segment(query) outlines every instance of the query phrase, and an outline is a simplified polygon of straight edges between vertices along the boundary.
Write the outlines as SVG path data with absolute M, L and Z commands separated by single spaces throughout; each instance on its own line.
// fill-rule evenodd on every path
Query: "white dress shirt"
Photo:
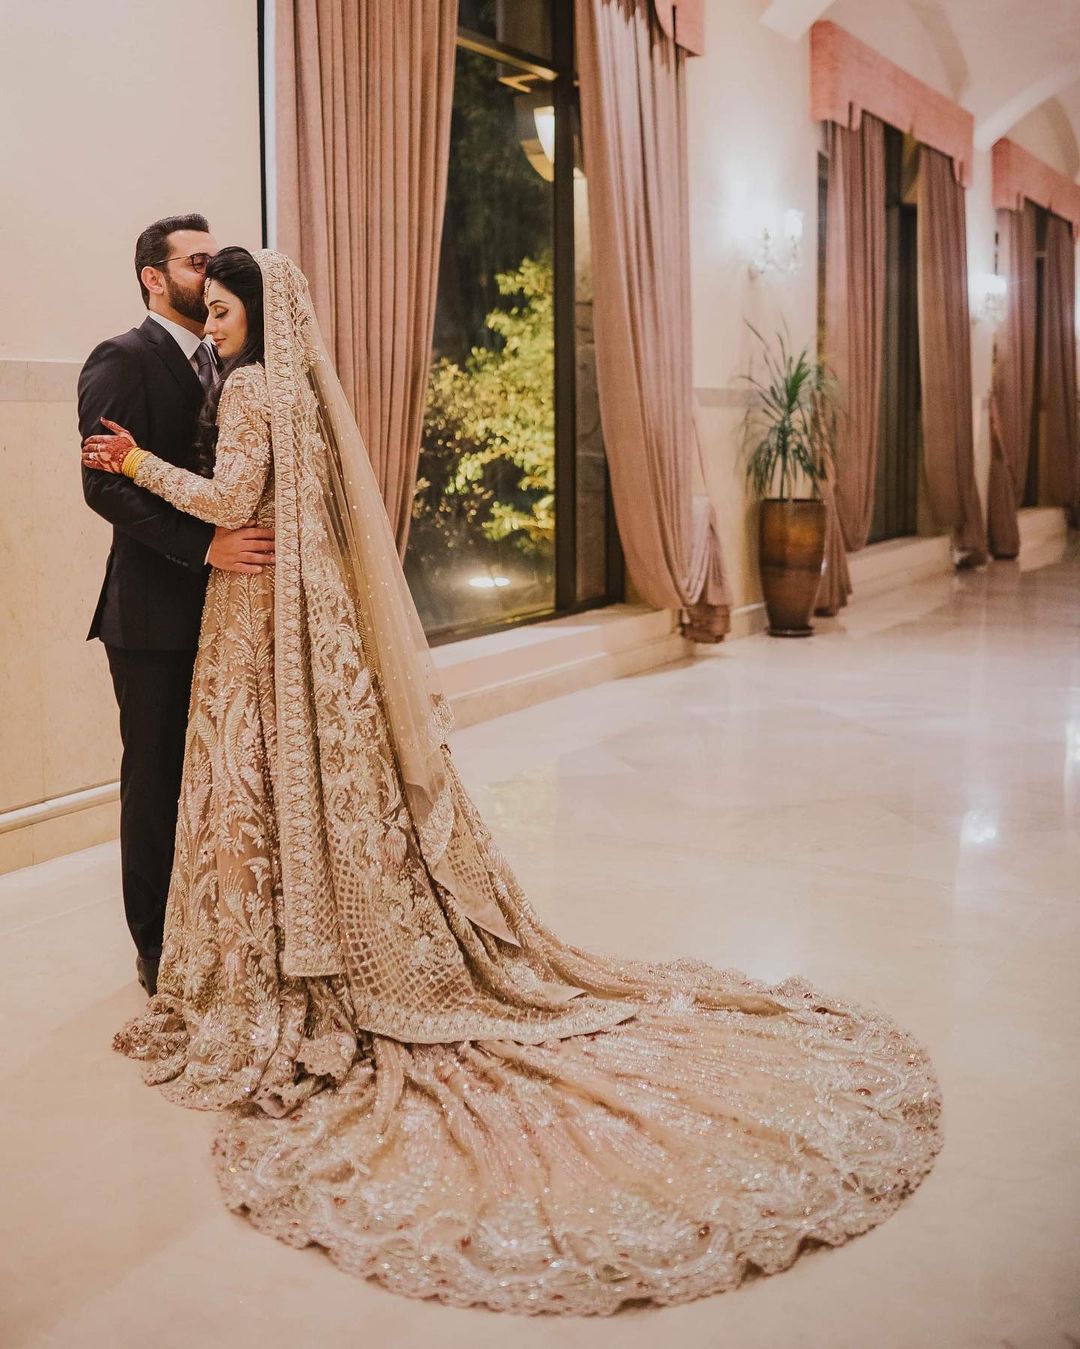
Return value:
M 211 357 L 217 356 L 209 338 L 202 338 L 181 325 L 153 311 L 148 311 L 148 316 L 166 330 L 175 340 L 194 370 L 198 375 L 198 366 L 195 360 L 196 353 L 200 345 L 207 345 L 211 350 Z

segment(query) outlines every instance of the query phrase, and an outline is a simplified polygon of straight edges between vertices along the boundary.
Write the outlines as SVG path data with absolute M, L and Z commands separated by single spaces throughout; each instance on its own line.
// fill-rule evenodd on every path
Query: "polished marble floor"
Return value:
M 110 1033 L 139 1005 L 120 911 L 118 857 L 112 844 L 0 878 L 0 1118 L 0 1342 L 9 1349 L 205 1349 L 533 1348 L 594 1349 L 1068 1349 L 1080 1336 L 1080 560 L 1022 573 L 1009 564 L 860 603 L 805 643 L 750 638 L 661 671 L 604 685 L 475 727 L 457 737 L 457 762 L 540 909 L 575 942 L 638 955 L 692 954 L 776 980 L 791 972 L 889 1010 L 931 1047 L 945 1091 L 947 1143 L 932 1177 L 894 1219 L 843 1249 L 806 1256 L 791 1271 L 702 1303 L 587 1322 L 523 1321 L 405 1301 L 339 1274 L 314 1251 L 295 1252 L 258 1235 L 219 1206 L 207 1156 L 213 1119 L 174 1108 L 143 1087 L 134 1066 L 109 1052 Z

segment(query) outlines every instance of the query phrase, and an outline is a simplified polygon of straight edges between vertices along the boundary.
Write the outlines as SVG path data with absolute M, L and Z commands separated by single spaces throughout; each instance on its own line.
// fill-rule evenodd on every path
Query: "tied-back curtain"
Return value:
M 308 277 L 315 310 L 369 452 L 400 551 L 404 555 L 415 485 L 432 344 L 440 242 L 446 192 L 458 0 L 278 0 L 276 11 L 276 99 L 279 248 L 297 262 Z
M 643 598 L 654 607 L 687 610 L 687 636 L 700 641 L 718 640 L 729 628 L 729 610 L 718 535 L 711 504 L 693 494 L 697 461 L 692 402 L 689 246 L 684 55 L 659 27 L 647 0 L 575 0 L 584 156 L 589 183 L 598 394 L 616 518 L 630 576 Z
M 1007 259 L 1009 283 L 1007 315 L 997 334 L 990 409 L 991 457 L 988 497 L 988 525 L 990 549 L 995 558 L 1014 558 L 1019 553 L 1018 509 L 1023 497 L 1027 472 L 1034 387 L 1037 309 L 1036 286 L 1036 208 L 1026 202 L 1022 211 L 998 211 L 999 249 Z
M 967 257 L 965 188 L 957 181 L 951 158 L 925 145 L 920 150 L 917 223 L 918 299 L 924 471 L 931 510 L 938 523 L 952 529 L 954 545 L 966 566 L 983 563 L 987 555 L 986 533 L 976 485 L 974 465 L 973 396 Z
M 1055 214 L 1050 214 L 1047 223 L 1042 324 L 1042 386 L 1045 412 L 1044 499 L 1049 504 L 1068 507 L 1075 513 L 1080 508 L 1080 426 L 1078 422 L 1076 311 L 1076 247 L 1071 224 Z
M 867 542 L 873 514 L 883 360 L 886 246 L 884 124 L 865 112 L 857 131 L 827 122 L 828 169 L 826 229 L 825 359 L 837 383 L 842 410 L 837 422 L 833 469 L 823 494 L 827 510 L 825 565 L 815 607 L 818 613 L 836 613 L 851 592 L 845 553 L 861 549 Z

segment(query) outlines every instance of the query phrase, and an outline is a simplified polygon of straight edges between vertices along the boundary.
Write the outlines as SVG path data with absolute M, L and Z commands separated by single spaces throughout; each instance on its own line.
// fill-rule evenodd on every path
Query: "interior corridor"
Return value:
M 945 1148 L 923 1189 L 878 1231 L 733 1293 L 674 1309 L 623 1312 L 610 1321 L 519 1321 L 403 1300 L 340 1275 L 320 1254 L 290 1252 L 226 1213 L 217 1197 L 208 1155 L 214 1120 L 173 1107 L 142 1086 L 136 1066 L 109 1051 L 110 1034 L 140 1006 L 120 900 L 118 850 L 113 843 L 0 877 L 0 1058 L 5 1086 L 0 1139 L 6 1170 L 0 1246 L 8 1255 L 0 1339 L 10 1349 L 258 1346 L 262 1349 L 393 1345 L 395 1349 L 614 1346 L 647 1349 L 1059 1349 L 1080 1343 L 1080 1089 L 1076 1051 L 1080 1027 L 1080 557 L 1031 572 L 1004 563 L 858 603 L 802 643 L 755 637 L 709 649 L 691 662 L 612 682 L 476 726 L 456 736 L 456 762 L 541 913 L 565 936 L 582 945 L 662 959 L 688 954 L 774 981 L 798 972 L 823 988 L 883 1007 L 930 1048 L 945 1095 Z

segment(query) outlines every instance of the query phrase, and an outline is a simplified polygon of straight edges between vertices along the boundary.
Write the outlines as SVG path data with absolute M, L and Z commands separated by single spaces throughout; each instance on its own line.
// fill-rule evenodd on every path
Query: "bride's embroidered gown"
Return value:
M 175 1102 L 227 1112 L 214 1152 L 226 1203 L 290 1245 L 320 1244 L 341 1267 L 406 1294 L 520 1312 L 610 1313 L 628 1299 L 673 1303 L 735 1286 L 749 1270 L 783 1270 L 807 1243 L 836 1244 L 881 1222 L 923 1178 L 939 1145 L 939 1094 L 925 1052 L 886 1017 L 821 994 L 797 978 L 772 988 L 689 959 L 667 966 L 605 959 L 564 944 L 536 919 L 451 769 L 447 770 L 456 828 L 470 839 L 470 883 L 487 895 L 489 910 L 466 912 L 425 861 L 386 724 L 384 691 L 368 669 L 353 602 L 329 547 L 289 551 L 271 447 L 272 399 L 262 365 L 236 370 L 221 395 L 216 475 L 206 480 L 152 457 L 138 469 L 137 482 L 199 518 L 233 528 L 250 519 L 279 528 L 278 568 L 257 576 L 212 572 L 195 671 L 177 839 L 157 997 L 115 1040 Z M 337 973 L 304 976 L 305 956 L 289 957 L 282 855 L 318 905 L 333 895 L 332 922 L 311 927 L 337 933 Z M 295 721 L 312 725 L 320 764 L 300 793 L 288 742 Z M 293 857 L 288 845 L 314 794 L 325 825 L 323 854 Z M 279 608 L 301 586 L 322 617 L 275 634 L 275 585 Z M 302 530 L 325 543 L 333 524 L 308 513 Z M 301 653 L 296 667 L 275 654 L 276 638 Z M 294 688 L 276 688 L 284 669 L 306 672 Z

